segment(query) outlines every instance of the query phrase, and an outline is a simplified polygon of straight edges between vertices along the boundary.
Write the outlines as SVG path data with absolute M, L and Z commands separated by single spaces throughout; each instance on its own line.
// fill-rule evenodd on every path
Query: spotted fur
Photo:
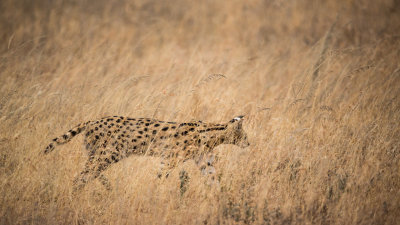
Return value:
M 209 123 L 205 123 L 201 121 L 195 121 L 182 123 L 161 121 L 156 119 L 148 118 L 134 118 L 119 116 L 112 116 L 80 124 L 70 130 L 60 137 L 54 138 L 44 151 L 45 153 L 49 153 L 58 145 L 65 144 L 78 134 L 83 133 L 85 137 L 85 146 L 88 153 L 88 160 L 83 171 L 76 178 L 74 182 L 74 189 L 77 190 L 85 186 L 86 183 L 98 177 L 109 188 L 108 180 L 100 174 L 111 165 L 131 155 L 142 155 L 162 157 L 165 172 L 171 169 L 179 163 L 191 159 L 195 160 L 203 171 L 214 171 L 211 161 L 206 159 L 205 155 L 210 155 L 215 147 L 221 144 L 233 144 L 242 147 L 247 147 L 249 144 L 246 134 L 242 128 L 243 116 L 236 117 L 228 122 L 223 124 Z

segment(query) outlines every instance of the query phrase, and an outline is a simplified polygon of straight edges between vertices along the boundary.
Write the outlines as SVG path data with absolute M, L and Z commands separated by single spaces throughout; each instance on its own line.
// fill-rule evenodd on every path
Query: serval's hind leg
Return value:
M 112 187 L 110 181 L 102 174 L 100 174 L 99 179 L 102 184 L 106 189 L 107 191 L 111 191 L 112 189 Z
M 109 167 L 111 163 L 110 159 L 106 158 L 96 157 L 91 156 L 89 159 L 86 163 L 85 168 L 76 178 L 75 177 L 73 191 L 74 193 L 84 188 L 87 183 L 97 178 L 99 178 L 101 183 L 104 185 L 107 190 L 111 190 L 111 186 L 110 183 L 107 178 L 103 175 L 100 173 L 102 172 Z

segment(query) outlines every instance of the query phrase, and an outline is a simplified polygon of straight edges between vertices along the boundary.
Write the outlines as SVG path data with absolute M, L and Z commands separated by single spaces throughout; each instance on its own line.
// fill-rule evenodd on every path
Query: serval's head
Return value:
M 233 144 L 238 146 L 242 148 L 248 147 L 250 144 L 248 141 L 247 135 L 242 126 L 244 116 L 237 116 L 228 122 L 226 133 L 226 137 L 225 138 L 224 143 L 229 144 Z

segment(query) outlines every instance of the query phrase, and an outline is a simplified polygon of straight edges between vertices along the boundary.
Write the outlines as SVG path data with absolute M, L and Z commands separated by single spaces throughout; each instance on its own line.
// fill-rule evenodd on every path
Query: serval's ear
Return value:
M 242 127 L 242 123 L 244 119 L 244 116 L 242 115 L 240 116 L 238 116 L 229 121 L 229 123 L 235 127 L 237 129 L 241 129 Z
M 230 119 L 230 123 L 241 122 L 243 121 L 244 116 L 242 115 L 240 116 L 238 116 L 234 118 L 231 120 Z

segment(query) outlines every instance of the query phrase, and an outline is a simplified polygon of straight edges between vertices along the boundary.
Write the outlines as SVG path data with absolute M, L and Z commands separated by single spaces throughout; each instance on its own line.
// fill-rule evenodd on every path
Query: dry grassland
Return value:
M 400 5 L 399 0 L 327 1 L 300 0 L 230 1 L 123 1 L 1 0 L 0 8 L 0 224 L 399 224 L 400 218 Z M 211 122 L 224 122 L 240 114 L 246 115 L 244 126 L 252 146 L 243 149 L 230 145 L 216 147 L 218 184 L 208 185 L 192 161 L 181 165 L 165 180 L 158 179 L 156 168 L 161 159 L 148 157 L 129 157 L 104 172 L 114 187 L 108 192 L 97 179 L 91 182 L 75 197 L 72 193 L 72 182 L 87 160 L 80 136 L 46 156 L 40 154 L 52 138 L 61 134 L 81 122 L 109 115 L 156 118 L 169 121 L 184 121 L 195 119 Z M 182 168 L 189 173 L 189 181 L 182 181 L 178 175 Z

